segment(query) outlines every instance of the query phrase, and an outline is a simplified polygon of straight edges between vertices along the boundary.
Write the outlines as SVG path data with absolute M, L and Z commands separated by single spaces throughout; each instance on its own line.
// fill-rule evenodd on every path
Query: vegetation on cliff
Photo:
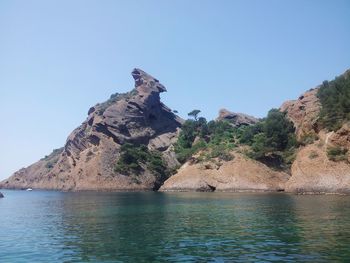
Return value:
M 321 103 L 321 108 L 319 122 L 321 126 L 326 128 L 332 131 L 338 130 L 342 125 L 345 121 L 350 121 L 350 80 L 349 76 L 343 75 L 338 77 L 331 81 L 324 81 L 318 91 L 318 97 Z
M 246 154 L 252 158 L 274 167 L 283 169 L 289 167 L 293 161 L 296 148 L 298 143 L 297 142 L 295 134 L 295 129 L 291 121 L 288 120 L 285 113 L 273 108 L 268 114 L 267 117 L 260 122 L 254 125 L 245 127 L 244 129 L 240 131 L 240 138 L 239 140 L 241 144 L 246 144 L 251 146 L 250 150 Z
M 49 171 L 50 170 L 55 166 L 59 159 L 60 154 L 63 152 L 64 148 L 62 146 L 61 148 L 55 149 L 54 149 L 50 155 L 47 155 L 43 158 L 41 160 L 46 162 L 45 165 L 45 169 L 46 167 Z
M 287 119 L 285 114 L 276 109 L 272 109 L 266 118 L 254 125 L 238 127 L 234 127 L 225 121 L 213 121 L 207 122 L 206 119 L 201 117 L 188 120 L 183 125 L 177 142 L 175 145 L 175 150 L 178 160 L 182 163 L 201 150 L 203 150 L 198 159 L 201 160 L 207 160 L 215 158 L 226 161 L 231 160 L 233 157 L 230 152 L 238 145 L 249 145 L 250 149 L 246 152 L 248 156 L 252 158 L 278 168 L 287 168 L 292 162 L 297 144 L 294 132 L 295 130 L 293 124 Z
M 137 90 L 135 89 L 134 89 L 129 92 L 123 93 L 116 93 L 112 94 L 108 100 L 102 103 L 100 103 L 95 106 L 99 115 L 103 115 L 103 114 L 108 107 L 114 104 L 119 101 L 129 99 L 136 94 L 137 94 Z
M 327 155 L 329 160 L 336 161 L 347 161 L 348 159 L 347 152 L 348 154 L 348 149 L 347 149 L 343 147 L 336 146 L 332 146 L 327 148 Z
M 132 174 L 139 175 L 143 170 L 147 169 L 160 180 L 165 180 L 169 176 L 169 172 L 162 158 L 160 153 L 157 151 L 152 151 L 148 149 L 146 145 L 135 145 L 128 143 L 126 143 L 121 146 L 120 152 L 120 156 L 114 168 L 115 172 L 126 175 L 130 175 Z
M 233 148 L 235 147 L 235 130 L 227 121 L 213 121 L 207 122 L 206 118 L 200 117 L 201 118 L 188 119 L 183 125 L 177 142 L 175 145 L 175 153 L 180 163 L 183 163 L 200 150 L 206 149 L 206 154 L 201 156 L 203 159 L 210 158 L 218 158 L 224 160 L 229 160 L 233 158 L 229 152 Z

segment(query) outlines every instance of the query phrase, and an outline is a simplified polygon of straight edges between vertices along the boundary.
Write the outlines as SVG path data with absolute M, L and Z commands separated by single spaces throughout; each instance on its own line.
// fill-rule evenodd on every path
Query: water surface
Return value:
M 27 192 L 3 190 L 5 198 L 0 199 L 0 262 L 187 262 L 296 262 L 350 262 L 350 197 L 332 195 L 310 196 L 300 196 L 285 194 L 191 193 L 101 193 L 91 192 L 69 193 L 42 191 Z

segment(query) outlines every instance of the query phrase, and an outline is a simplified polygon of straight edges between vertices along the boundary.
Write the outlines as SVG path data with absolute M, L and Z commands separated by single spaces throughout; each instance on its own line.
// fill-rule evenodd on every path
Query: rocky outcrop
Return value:
M 345 123 L 338 131 L 331 133 L 328 139 L 327 143 L 329 143 L 332 145 L 340 147 L 343 147 L 350 150 L 350 123 Z M 350 163 L 350 158 L 349 161 Z
M 286 112 L 289 117 L 296 127 L 296 133 L 299 140 L 302 141 L 304 137 L 319 138 L 311 144 L 301 145 L 291 169 L 291 178 L 286 184 L 286 191 L 304 193 L 350 193 L 350 157 L 348 153 L 344 154 L 343 160 L 333 161 L 327 153 L 331 147 L 337 147 L 342 148 L 349 153 L 350 147 L 350 123 L 345 123 L 338 131 L 332 132 L 328 132 L 318 125 L 318 118 L 321 107 L 321 105 L 317 97 L 318 87 L 308 91 L 300 96 L 298 100 L 285 102 L 281 107 L 281 110 Z M 349 70 L 343 74 L 344 78 L 349 76 Z
M 129 93 L 112 95 L 110 99 L 89 109 L 87 119 L 69 135 L 64 148 L 58 150 L 29 167 L 21 169 L 8 179 L 2 182 L 2 188 L 31 188 L 73 190 L 150 190 L 161 183 L 147 168 L 138 175 L 126 175 L 115 172 L 114 167 L 120 153 L 120 146 L 124 143 L 129 142 L 136 145 L 143 144 L 147 145 L 149 149 L 159 151 L 169 167 L 179 165 L 174 154 L 172 145 L 176 138 L 178 129 L 183 121 L 160 101 L 160 93 L 165 92 L 166 88 L 156 79 L 139 69 L 134 69 L 132 75 L 135 81 L 135 88 Z
M 227 121 L 232 124 L 232 126 L 236 127 L 245 126 L 251 125 L 257 123 L 259 120 L 257 118 L 241 113 L 237 113 L 231 112 L 226 109 L 221 109 L 219 112 L 219 117 L 218 115 L 217 121 Z
M 120 155 L 120 147 L 125 143 L 136 145 L 146 145 L 149 150 L 159 151 L 163 160 L 169 168 L 179 167 L 174 151 L 174 145 L 183 121 L 160 101 L 160 94 L 167 89 L 156 79 L 139 69 L 135 69 L 132 73 L 136 86 L 131 92 L 113 95 L 105 102 L 89 108 L 87 119 L 70 134 L 63 148 L 55 150 L 49 155 L 28 167 L 18 171 L 8 179 L 0 183 L 0 188 L 30 188 L 72 190 L 148 190 L 157 189 L 165 179 L 156 176 L 146 166 L 142 166 L 142 171 L 137 175 L 129 175 L 116 172 L 115 165 Z M 215 158 L 207 159 L 193 158 L 179 168 L 176 174 L 167 179 L 161 187 L 160 191 L 284 191 L 302 193 L 350 193 L 350 124 L 346 123 L 336 132 L 328 132 L 319 125 L 318 117 L 322 106 L 317 96 L 319 86 L 308 91 L 295 100 L 285 102 L 280 108 L 294 124 L 300 145 L 296 152 L 296 158 L 289 173 L 274 170 L 262 163 L 251 159 L 242 154 L 246 149 L 240 145 L 232 151 L 233 159 L 224 161 Z M 223 120 L 230 122 L 235 127 L 256 124 L 259 120 L 251 116 L 222 109 L 219 113 L 218 121 Z M 333 158 L 329 156 L 329 149 L 341 149 L 340 155 Z M 345 75 L 350 75 L 349 70 Z
M 4 196 L 0 191 L 0 198 L 3 198 Z
M 188 162 L 181 167 L 177 173 L 168 179 L 160 189 L 162 191 L 280 191 L 284 189 L 284 185 L 288 180 L 290 176 L 283 172 L 274 171 L 265 165 L 261 163 L 248 158 L 239 153 L 234 153 L 234 160 L 218 164 L 214 161 L 208 162 L 203 162 L 192 164 Z
M 301 139 L 304 135 L 315 134 L 319 132 L 319 128 L 317 122 L 320 110 L 320 103 L 317 97 L 318 88 L 315 88 L 308 91 L 303 94 L 296 100 L 287 101 L 281 105 L 280 110 L 287 113 L 288 118 L 292 121 L 296 129 L 297 138 Z
M 262 191 L 273 191 L 284 190 L 289 192 L 306 193 L 350 193 L 350 124 L 344 124 L 342 128 L 335 132 L 327 132 L 318 125 L 318 118 L 321 107 L 317 94 L 319 86 L 306 92 L 296 100 L 284 102 L 279 110 L 286 112 L 287 116 L 293 123 L 296 129 L 297 138 L 301 144 L 296 154 L 296 158 L 291 167 L 290 175 L 273 170 L 261 163 L 252 160 L 236 153 L 233 161 L 224 162 L 219 166 L 208 163 L 198 163 L 192 164 L 188 162 L 181 167 L 176 174 L 167 180 L 161 188 L 162 191 Z M 255 124 L 256 120 L 240 114 L 232 113 L 226 110 L 221 110 L 217 120 L 228 120 L 235 126 Z M 338 160 L 332 160 L 327 153 L 332 146 L 344 149 L 348 152 Z M 348 70 L 344 75 L 350 75 Z
M 339 134 L 330 132 L 328 133 L 320 132 L 319 137 L 321 138 L 314 143 L 301 148 L 292 166 L 292 175 L 290 179 L 286 184 L 286 191 L 302 193 L 350 193 L 350 165 L 349 160 L 335 161 L 330 160 L 327 154 L 327 150 L 329 147 L 333 147 L 339 143 L 344 142 L 345 138 L 341 136 L 339 139 Z M 345 146 L 347 144 L 341 144 Z

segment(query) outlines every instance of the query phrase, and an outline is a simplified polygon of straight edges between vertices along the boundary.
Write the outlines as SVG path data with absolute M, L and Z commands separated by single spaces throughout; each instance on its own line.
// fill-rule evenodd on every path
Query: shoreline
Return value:
M 350 196 L 350 190 L 336 192 L 320 191 L 292 191 L 278 190 L 246 189 L 234 189 L 226 190 L 204 191 L 187 189 L 167 190 L 152 190 L 146 189 L 142 190 L 138 189 L 94 189 L 72 190 L 55 189 L 39 188 L 32 188 L 33 191 L 47 191 L 67 193 L 82 193 L 86 192 L 97 193 L 145 193 L 149 192 L 160 193 L 238 193 L 236 194 L 243 193 L 252 194 L 257 193 L 262 194 L 260 193 L 272 194 L 270 193 L 279 194 L 306 195 L 335 195 Z M 0 190 L 21 191 L 26 191 L 26 189 L 20 188 L 0 188 Z M 0 191 L 0 198 L 4 197 Z

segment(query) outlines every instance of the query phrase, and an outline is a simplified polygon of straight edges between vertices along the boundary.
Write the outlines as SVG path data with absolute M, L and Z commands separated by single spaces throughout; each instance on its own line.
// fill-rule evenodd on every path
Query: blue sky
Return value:
M 139 67 L 160 80 L 169 90 L 161 99 L 184 118 L 191 109 L 198 108 L 207 119 L 215 118 L 219 109 L 224 107 L 237 112 L 243 112 L 260 117 L 264 116 L 270 108 L 280 106 L 283 101 L 296 98 L 304 91 L 338 75 L 350 67 L 350 1 L 344 0 L 263 1 L 203 0 L 92 1 L 86 0 L 32 1 L 0 0 L 0 98 L 1 116 L 0 179 L 4 179 L 16 170 L 30 164 L 64 144 L 68 134 L 86 118 L 89 107 L 108 98 L 112 93 L 128 91 L 134 86 L 130 73 L 134 67 Z

